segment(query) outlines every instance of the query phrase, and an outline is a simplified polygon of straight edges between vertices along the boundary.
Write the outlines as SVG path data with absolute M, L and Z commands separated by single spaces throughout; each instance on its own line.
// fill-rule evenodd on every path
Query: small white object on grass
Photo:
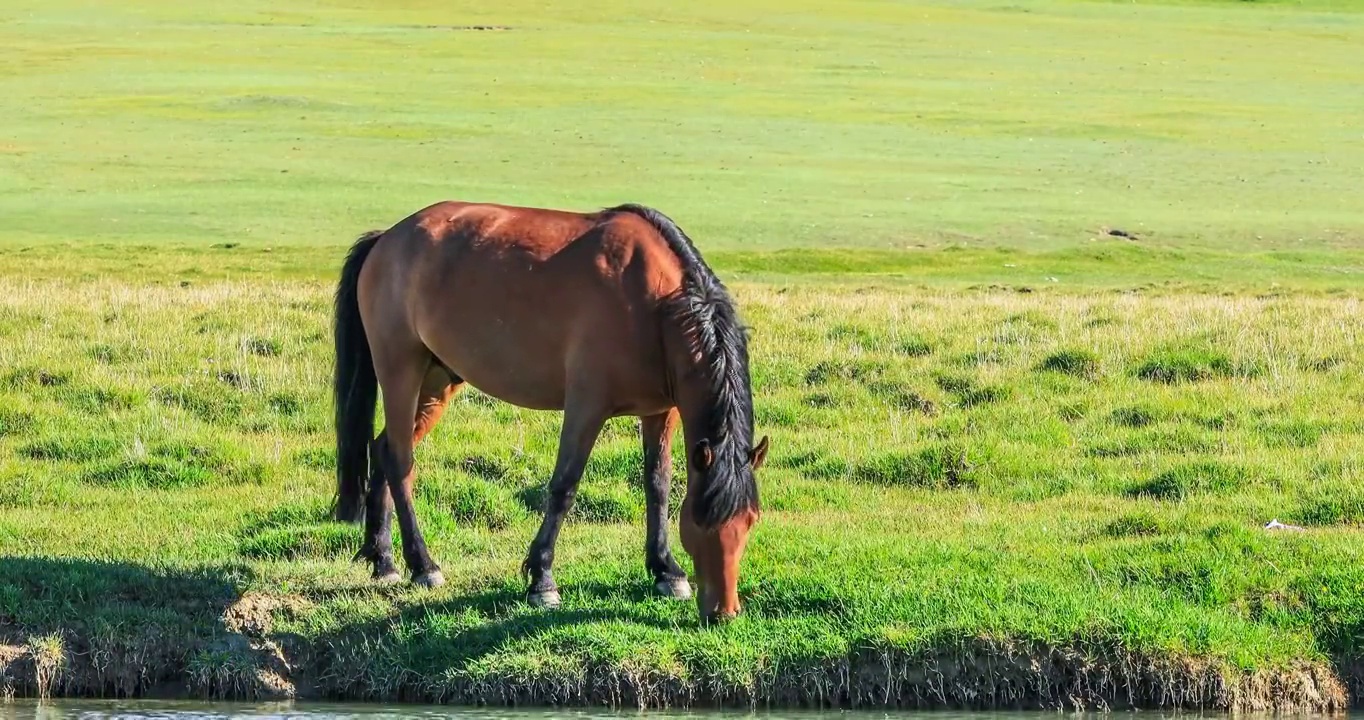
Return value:
M 1285 524 L 1281 523 L 1275 518 L 1265 525 L 1263 529 L 1272 531 L 1276 530 L 1297 531 L 1302 531 L 1305 529 L 1299 526 Z

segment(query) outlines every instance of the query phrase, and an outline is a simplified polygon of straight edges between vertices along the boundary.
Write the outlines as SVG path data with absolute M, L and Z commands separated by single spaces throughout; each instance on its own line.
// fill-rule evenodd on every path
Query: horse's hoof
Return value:
M 440 570 L 434 570 L 417 576 L 411 581 L 414 585 L 427 588 L 437 588 L 445 584 L 445 580 Z
M 661 596 L 683 601 L 691 599 L 692 595 L 691 587 L 686 579 L 677 578 L 657 581 L 654 587 L 656 592 Z
M 561 603 L 561 597 L 556 588 L 544 591 L 528 593 L 527 600 L 531 606 L 553 609 L 559 607 Z
M 402 576 L 395 570 L 382 575 L 375 575 L 373 578 L 374 582 L 381 585 L 391 585 L 399 583 L 402 581 Z

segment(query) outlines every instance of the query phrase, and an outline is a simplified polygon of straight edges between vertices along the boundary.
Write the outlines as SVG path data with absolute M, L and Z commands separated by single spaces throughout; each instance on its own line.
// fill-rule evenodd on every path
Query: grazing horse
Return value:
M 352 247 L 342 269 L 335 305 L 335 417 L 337 441 L 337 520 L 365 523 L 365 540 L 356 560 L 370 560 L 376 581 L 398 582 L 389 524 L 396 508 L 404 559 L 416 585 L 439 586 L 445 580 L 426 548 L 414 509 L 414 447 L 431 430 L 456 392 L 467 383 L 491 396 L 524 408 L 564 411 L 558 451 L 540 526 L 524 562 L 530 604 L 555 607 L 561 599 L 551 571 L 556 541 L 593 446 L 607 419 L 623 415 L 641 417 L 647 521 L 645 562 L 658 593 L 680 599 L 692 597 L 689 581 L 669 549 L 667 529 L 672 437 L 680 418 L 687 449 L 687 490 L 679 521 L 682 544 L 694 562 L 697 604 L 703 622 L 732 618 L 740 609 L 737 588 L 740 558 L 760 508 L 755 473 L 768 453 L 767 437 L 756 445 L 746 336 L 730 296 L 684 232 L 660 211 L 632 204 L 591 213 L 444 201 L 421 210 L 385 231 L 366 232 Z M 377 391 L 382 390 L 384 432 L 374 437 Z

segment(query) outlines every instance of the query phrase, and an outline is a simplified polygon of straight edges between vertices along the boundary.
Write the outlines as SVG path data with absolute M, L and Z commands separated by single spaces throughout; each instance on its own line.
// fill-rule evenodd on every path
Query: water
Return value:
M 784 711 L 755 713 L 706 711 L 648 712 L 564 709 L 523 709 L 408 706 L 372 704 L 280 703 L 252 704 L 185 701 L 52 701 L 42 703 L 22 700 L 8 703 L 0 701 L 0 720 L 411 720 L 619 720 L 653 718 L 672 720 L 715 720 L 722 718 L 765 720 L 908 720 L 1037 720 L 1062 717 L 1066 720 L 1082 720 L 1082 716 L 1072 713 L 972 712 L 818 712 Z M 1164 716 L 1158 713 L 1140 713 L 1141 720 L 1158 720 Z
M 505 709 L 367 704 L 291 703 L 210 703 L 191 701 L 72 701 L 59 700 L 40 703 L 30 701 L 0 702 L 0 720 L 349 720 L 622 720 L 625 714 L 606 711 L 509 710 Z
M 753 713 L 705 711 L 648 712 L 564 709 L 520 709 L 368 704 L 284 703 L 247 704 L 241 703 L 209 703 L 193 701 L 138 701 L 52 701 L 41 703 L 30 701 L 0 702 L 0 720 L 431 720 L 618 720 L 654 718 L 669 720 L 715 720 L 719 718 L 761 720 L 1040 720 L 1047 719 L 1080 720 L 1105 717 L 1162 720 L 1176 716 L 1155 712 L 1121 713 L 1105 716 L 1052 712 L 896 712 L 784 711 Z M 1364 720 L 1364 713 L 1355 712 L 1342 716 L 1332 716 L 1332 720 Z M 1182 713 L 1179 720 L 1198 717 L 1198 713 Z M 1226 714 L 1210 713 L 1206 717 L 1229 718 Z

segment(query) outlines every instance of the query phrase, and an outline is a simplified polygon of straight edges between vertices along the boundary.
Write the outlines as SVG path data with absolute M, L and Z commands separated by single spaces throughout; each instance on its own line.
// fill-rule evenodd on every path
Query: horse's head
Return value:
M 764 462 L 769 446 L 768 437 L 763 437 L 761 441 L 745 452 L 740 462 L 718 462 L 710 443 L 705 440 L 699 441 L 688 455 L 688 493 L 681 512 L 680 531 L 683 546 L 692 559 L 695 571 L 696 596 L 702 623 L 723 622 L 736 617 L 741 609 L 737 590 L 741 558 L 750 533 L 759 518 L 756 492 L 732 492 L 733 488 L 756 488 L 754 474 Z

